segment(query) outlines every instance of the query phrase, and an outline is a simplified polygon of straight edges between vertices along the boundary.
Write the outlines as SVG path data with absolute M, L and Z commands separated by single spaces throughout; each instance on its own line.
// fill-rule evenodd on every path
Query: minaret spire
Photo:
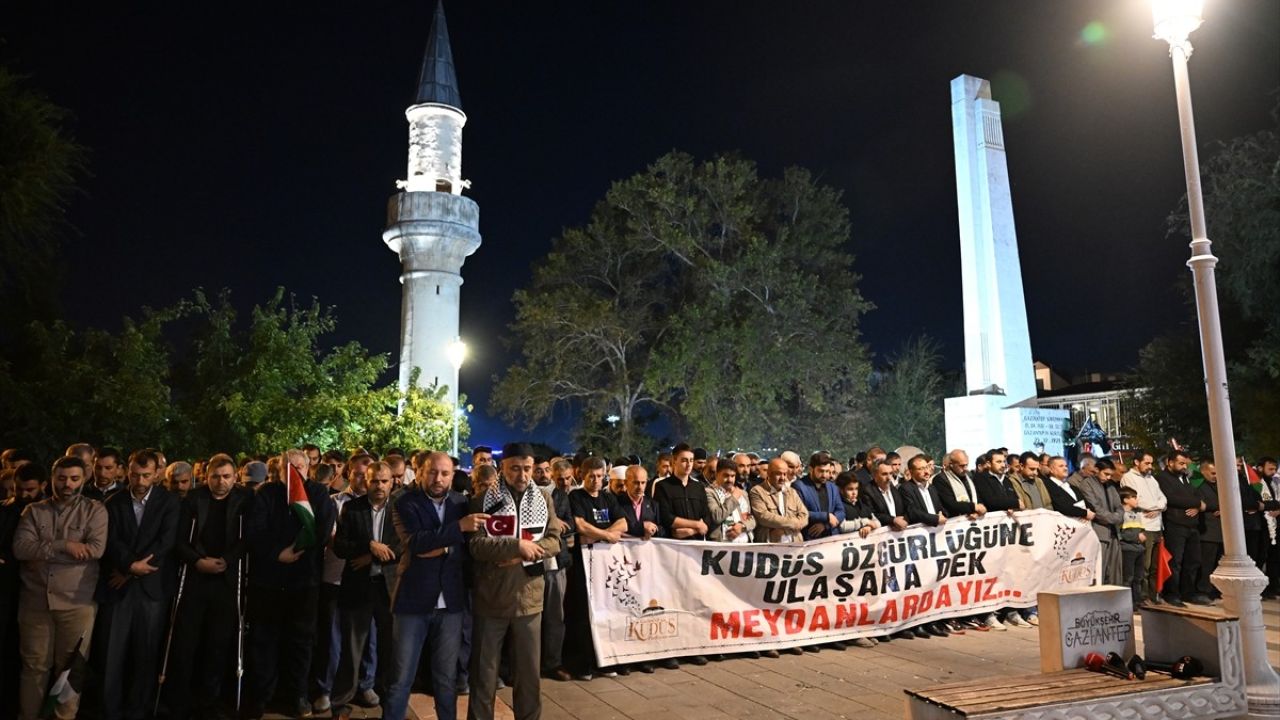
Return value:
M 422 64 L 415 104 L 431 103 L 446 105 L 462 110 L 462 107 L 444 12 L 443 0 L 438 0 Z
M 397 186 L 410 191 L 448 192 L 457 195 L 470 184 L 461 177 L 462 131 L 467 119 L 461 108 L 461 102 L 443 8 L 443 0 L 438 0 L 420 73 L 415 102 L 406 109 L 406 117 L 409 123 L 409 146 L 407 178 Z

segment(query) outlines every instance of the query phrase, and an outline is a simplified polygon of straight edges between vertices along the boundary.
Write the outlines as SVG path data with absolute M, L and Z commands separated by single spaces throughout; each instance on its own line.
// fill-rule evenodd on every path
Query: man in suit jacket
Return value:
M 834 460 L 828 452 L 820 451 L 812 455 L 809 462 L 809 474 L 793 484 L 808 513 L 808 525 L 804 532 L 805 539 L 825 537 L 838 533 L 840 526 L 846 518 L 838 489 L 833 481 L 836 474 Z
M 1200 463 L 1200 472 L 1205 480 L 1198 489 L 1199 495 L 1205 503 L 1205 510 L 1199 514 L 1200 522 L 1200 542 L 1201 564 L 1197 579 L 1197 592 L 1211 598 L 1220 597 L 1220 592 L 1210 583 L 1210 576 L 1215 571 L 1224 552 L 1218 481 L 1218 475 L 1215 464 L 1209 461 Z M 1231 488 L 1227 484 L 1226 491 L 1230 492 Z
M 365 469 L 365 494 L 351 499 L 344 505 L 333 544 L 334 554 L 345 561 L 338 597 L 342 646 L 341 656 L 333 684 L 332 709 L 334 718 L 348 716 L 353 699 L 366 708 L 380 703 L 379 692 L 386 695 L 392 668 L 392 623 L 390 598 L 401 553 L 401 542 L 392 522 L 389 500 L 396 484 L 389 463 L 376 460 Z M 377 656 L 375 661 L 374 686 L 357 692 L 361 666 L 372 622 L 377 624 Z
M 660 525 L 657 505 L 647 492 L 648 474 L 643 465 L 630 465 L 627 470 L 624 480 L 624 492 L 617 495 L 618 502 L 622 518 L 627 521 L 625 535 L 648 540 L 652 537 L 665 537 L 665 529 Z
M 1047 461 L 1049 480 L 1046 484 L 1052 503 L 1052 509 L 1066 516 L 1076 518 L 1082 522 L 1092 522 L 1095 514 L 1086 501 L 1082 493 L 1067 483 L 1068 471 L 1065 458 L 1058 456 L 1053 456 Z
M 974 483 L 981 503 L 989 510 L 1002 510 L 1010 513 L 1022 509 L 1030 509 L 1021 500 L 1016 486 L 1017 480 L 1009 478 L 1007 474 L 1006 457 L 1003 453 L 993 452 L 986 455 L 987 468 L 974 473 Z
M 109 497 L 125 487 L 126 464 L 119 450 L 108 447 L 101 447 L 97 451 L 82 493 L 86 497 L 103 502 Z
M 446 453 L 433 451 L 417 469 L 415 483 L 399 495 L 391 511 L 394 528 L 400 549 L 397 579 L 392 589 L 393 637 L 387 647 L 393 647 L 395 676 L 389 686 L 383 717 L 402 718 L 406 712 L 409 695 L 425 643 L 428 647 L 436 716 L 442 720 L 453 720 L 457 718 L 456 697 L 457 666 L 468 594 L 463 571 L 468 559 L 466 536 L 483 525 L 488 516 L 481 513 L 469 514 L 466 496 L 451 490 L 454 463 Z
M 572 549 L 577 539 L 569 497 L 572 486 L 556 482 L 556 478 L 562 478 L 573 473 L 572 464 L 559 457 L 554 464 L 549 464 L 545 474 L 552 497 L 555 514 L 562 524 L 561 548 L 555 557 L 554 569 L 550 563 L 544 577 L 544 607 L 541 630 L 541 671 L 545 676 L 562 681 L 569 681 L 573 677 L 563 666 L 563 649 L 565 642 L 565 600 L 568 583 L 568 570 L 573 562 Z M 464 655 L 469 655 L 469 637 L 464 643 Z M 459 687 L 467 686 L 466 677 L 459 676 Z M 535 481 L 540 463 L 535 463 Z M 469 625 L 469 617 L 465 625 Z
M 1164 535 L 1163 540 L 1170 555 L 1169 567 L 1171 574 L 1161 591 L 1166 602 L 1175 606 L 1183 605 L 1183 599 L 1198 604 L 1209 604 L 1210 598 L 1195 591 L 1201 561 L 1200 552 L 1199 514 L 1207 507 L 1195 487 L 1191 485 L 1187 472 L 1190 459 L 1182 450 L 1170 452 L 1164 467 L 1155 477 L 1161 492 L 1166 496 L 1167 506 L 1163 514 Z
M 19 562 L 13 553 L 13 543 L 19 522 L 27 506 L 41 499 L 48 476 L 42 465 L 27 463 L 17 468 L 0 471 L 0 483 L 8 476 L 14 480 L 15 494 L 0 503 L 0 677 L 6 678 L 6 688 L 18 678 L 22 666 L 19 649 L 18 618 L 19 592 L 21 585 Z M 9 692 L 0 697 L 0 718 L 12 718 L 18 715 L 18 692 Z M 80 467 L 82 475 L 85 468 Z
M 1093 528 L 1102 546 L 1103 583 L 1124 586 L 1122 556 L 1119 540 L 1119 533 L 1124 521 L 1124 512 L 1118 492 L 1118 481 L 1114 473 L 1114 464 L 1109 459 L 1093 460 L 1089 469 L 1068 476 L 1068 483 L 1082 494 L 1087 506 L 1094 509 Z
M 191 707 L 206 708 L 219 703 L 222 677 L 226 674 L 228 654 L 231 648 L 227 638 L 236 636 L 243 577 L 241 564 L 245 551 L 243 520 L 252 492 L 236 483 L 236 465 L 230 456 L 218 453 L 206 464 L 206 483 L 190 491 L 181 504 L 178 528 L 187 528 L 187 535 L 180 529 L 175 552 L 178 562 L 185 565 L 186 573 L 178 614 L 180 620 L 174 628 L 171 658 L 164 689 L 171 719 L 184 720 L 191 716 Z
M 314 528 L 309 537 L 290 504 L 286 482 L 278 479 L 261 484 L 249 505 L 245 522 L 250 569 L 246 618 L 253 630 L 248 637 L 244 717 L 261 717 L 263 705 L 273 697 L 280 679 L 294 698 L 289 709 L 298 717 L 308 717 L 312 711 L 306 696 L 306 683 L 317 626 L 318 587 L 322 576 L 324 541 L 332 535 L 336 512 L 328 487 L 312 481 L 303 482 L 304 492 L 313 514 Z M 292 449 L 285 452 L 283 461 L 295 467 L 305 477 L 310 461 L 301 449 Z
M 948 517 L 943 505 L 939 487 L 933 482 L 931 463 L 923 454 L 917 454 L 907 460 L 907 474 L 905 480 L 899 484 L 898 488 L 906 505 L 906 518 L 909 523 L 935 527 L 945 524 Z M 896 637 L 904 637 L 908 631 L 918 638 L 949 636 L 953 631 L 964 632 L 958 628 L 944 621 L 935 621 L 902 631 Z
M 114 494 L 105 502 L 108 518 L 108 536 L 98 590 L 99 614 L 105 642 L 102 699 L 104 720 L 147 717 L 151 713 L 168 601 L 175 590 L 174 549 L 178 531 L 179 499 L 163 488 L 158 455 L 152 450 L 139 450 L 128 458 L 128 489 Z M 131 678 L 126 687 L 126 674 Z
M 891 484 L 894 472 L 891 464 L 882 458 L 874 463 L 870 471 L 871 482 L 869 491 L 859 496 L 859 502 L 865 506 L 870 515 L 876 518 L 882 526 L 898 530 L 905 529 L 909 524 L 906 518 L 907 504 L 899 488 Z
M 932 484 L 929 469 L 929 464 L 923 455 L 916 455 L 907 461 L 907 480 L 898 486 L 906 505 L 906 519 L 911 524 L 921 524 L 929 526 L 937 526 L 945 523 L 947 516 L 943 509 L 939 490 Z
M 765 482 L 752 488 L 749 493 L 750 508 L 757 524 L 755 540 L 759 542 L 790 542 L 802 540 L 802 531 L 808 524 L 808 513 L 795 490 L 784 485 L 791 469 L 783 458 L 773 458 L 768 464 Z

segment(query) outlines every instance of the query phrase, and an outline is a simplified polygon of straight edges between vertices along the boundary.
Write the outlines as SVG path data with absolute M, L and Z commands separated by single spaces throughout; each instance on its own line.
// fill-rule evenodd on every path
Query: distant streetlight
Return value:
M 455 370 L 453 386 L 453 421 L 452 454 L 455 458 L 459 456 L 459 439 L 460 409 L 458 401 L 459 394 L 460 369 L 464 362 L 467 354 L 467 345 L 460 337 L 456 337 L 447 347 L 445 352 Z
M 1236 458 L 1215 277 L 1216 258 L 1212 253 L 1206 227 L 1188 73 L 1188 59 L 1193 51 L 1188 36 L 1202 24 L 1203 0 L 1152 0 L 1155 37 L 1169 43 L 1174 75 L 1186 182 L 1191 235 L 1191 256 L 1187 264 L 1192 270 L 1205 376 L 1214 460 L 1220 479 L 1218 491 L 1223 534 L 1224 556 L 1210 578 L 1222 593 L 1224 609 L 1240 618 L 1246 689 L 1250 716 L 1280 714 L 1280 678 L 1268 662 L 1260 594 L 1268 580 L 1246 553 L 1238 480 L 1230 481 Z

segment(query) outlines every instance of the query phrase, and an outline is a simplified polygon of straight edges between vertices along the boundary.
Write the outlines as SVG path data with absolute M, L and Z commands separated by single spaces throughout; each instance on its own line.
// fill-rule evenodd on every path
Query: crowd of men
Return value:
M 971 463 L 965 450 L 952 450 L 938 464 L 925 453 L 905 458 L 876 446 L 841 465 L 829 452 L 814 452 L 806 462 L 793 450 L 768 458 L 750 452 L 715 456 L 683 443 L 658 456 L 653 480 L 640 458 L 538 457 L 528 444 L 508 444 L 497 463 L 490 448 L 476 447 L 469 473 L 443 452 L 324 452 L 310 445 L 269 458 L 233 458 L 223 453 L 198 462 L 171 462 L 153 448 L 130 453 L 77 443 L 49 466 L 19 450 L 4 450 L 0 475 L 0 717 L 33 720 L 51 706 L 54 716 L 136 720 L 152 717 L 259 718 L 270 703 L 295 717 L 348 716 L 353 707 L 382 707 L 383 717 L 404 718 L 411 690 L 430 692 L 439 718 L 456 718 L 458 695 L 469 694 L 469 719 L 492 719 L 497 687 L 512 685 L 517 719 L 541 716 L 540 678 L 587 680 L 717 660 L 699 655 L 627 666 L 597 667 L 590 631 L 583 553 L 593 544 L 655 538 L 733 543 L 787 542 L 976 518 L 1043 507 L 1092 525 L 1102 546 L 1103 582 L 1132 587 L 1135 602 L 1210 603 L 1216 592 L 1208 580 L 1223 552 L 1219 492 L 1239 492 L 1248 551 L 1269 576 L 1268 598 L 1280 591 L 1280 477 L 1275 460 L 1265 457 L 1220 488 L 1212 462 L 1201 462 L 1202 485 L 1191 483 L 1188 455 L 1173 450 L 1159 459 L 1141 450 L 1128 459 L 1085 457 L 1072 474 L 1064 457 L 992 449 Z M 917 625 L 888 634 L 822 646 L 834 650 L 1039 624 L 1034 606 Z M 1157 585 L 1160 542 L 1171 555 L 1169 579 Z

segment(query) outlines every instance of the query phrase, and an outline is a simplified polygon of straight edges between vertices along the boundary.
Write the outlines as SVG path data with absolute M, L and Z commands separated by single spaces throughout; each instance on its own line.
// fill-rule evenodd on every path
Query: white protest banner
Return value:
M 993 513 L 974 521 L 956 517 L 940 527 L 913 526 L 899 532 L 882 527 L 864 539 L 852 534 L 795 544 L 739 544 L 655 540 L 592 545 L 584 554 L 592 631 L 600 667 L 671 657 L 784 648 L 886 634 L 920 623 L 987 613 L 1005 607 L 1033 607 L 1038 592 L 1087 587 L 1097 581 L 1100 545 L 1090 524 L 1045 509 L 1015 513 Z

